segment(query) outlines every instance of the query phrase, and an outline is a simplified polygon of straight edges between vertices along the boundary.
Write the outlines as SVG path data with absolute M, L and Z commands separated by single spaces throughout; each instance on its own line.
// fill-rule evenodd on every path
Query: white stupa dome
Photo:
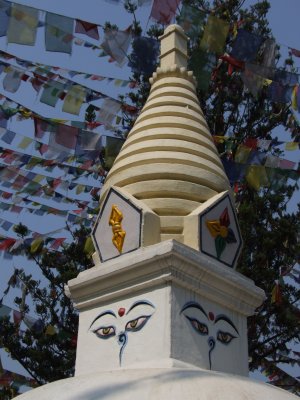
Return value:
M 157 400 L 161 399 L 168 400 L 268 400 L 296 400 L 297 397 L 283 390 L 250 379 L 227 374 L 204 370 L 186 364 L 174 363 L 174 367 L 154 368 L 123 369 L 98 373 L 61 380 L 43 386 L 17 397 L 18 400 L 118 400 Z

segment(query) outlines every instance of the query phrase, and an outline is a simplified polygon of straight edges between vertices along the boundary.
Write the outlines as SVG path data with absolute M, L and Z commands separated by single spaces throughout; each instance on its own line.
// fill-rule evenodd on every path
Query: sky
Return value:
M 7 45 L 5 38 L 0 38 L 0 50 L 16 55 L 23 59 L 61 67 L 83 72 L 123 79 L 127 79 L 131 73 L 128 67 L 119 68 L 116 64 L 107 62 L 97 56 L 98 53 L 78 46 L 74 46 L 72 55 L 48 53 L 44 49 L 42 29 L 39 29 L 36 46 L 22 46 L 11 44 Z M 98 24 L 103 24 L 107 21 L 117 24 L 121 30 L 125 29 L 130 25 L 132 17 L 124 11 L 123 7 L 112 0 L 86 0 L 82 1 L 76 0 L 17 0 L 16 3 L 22 4 L 58 14 L 80 19 Z M 271 0 L 271 9 L 269 13 L 269 22 L 277 43 L 281 44 L 283 53 L 288 51 L 289 46 L 300 50 L 300 27 L 299 23 L 300 5 L 300 0 Z M 45 108 L 42 104 L 36 101 L 34 92 L 26 89 L 22 92 L 17 91 L 11 98 L 17 101 L 21 99 L 22 103 L 42 114 L 49 113 L 49 107 Z M 5 260 L 0 253 L 0 290 L 5 288 L 6 283 L 14 267 L 21 265 L 30 265 L 22 259 Z M 137 10 L 137 19 L 141 21 L 142 27 L 146 27 L 151 8 L 151 2 Z M 1 355 L 4 368 L 17 372 L 26 374 L 20 365 L 6 357 L 2 350 Z M 93 85 L 104 93 L 117 97 L 118 91 L 110 85 L 104 83 L 94 82 Z M 299 152 L 289 152 L 286 157 L 294 161 L 299 161 Z M 49 222 L 45 220 L 45 229 L 49 227 L 49 224 L 53 224 L 53 228 L 62 226 L 62 221 Z M 5 301 L 9 306 L 13 306 L 13 298 L 16 293 L 12 293 Z M 278 132 L 283 139 L 289 142 L 290 138 L 286 132 Z M 299 192 L 292 202 L 292 209 L 299 201 Z M 251 5 L 257 1 L 246 0 L 244 6 Z M 49 115 L 53 118 L 57 116 L 54 108 L 53 113 Z M 83 117 L 82 113 L 77 117 L 72 118 L 79 120 Z M 300 57 L 296 62 L 300 68 Z M 61 112 L 59 117 L 64 118 Z

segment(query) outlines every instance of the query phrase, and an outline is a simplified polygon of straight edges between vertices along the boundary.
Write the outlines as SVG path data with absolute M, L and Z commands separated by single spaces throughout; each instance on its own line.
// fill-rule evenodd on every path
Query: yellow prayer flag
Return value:
M 35 41 L 39 15 L 39 10 L 23 5 L 13 3 L 11 7 L 11 14 L 7 34 L 7 39 L 8 43 L 14 43 L 26 45 L 34 45 Z
M 250 187 L 255 188 L 253 189 L 258 190 L 263 186 L 267 186 L 269 185 L 269 181 L 267 176 L 266 169 L 264 166 L 258 165 L 252 165 L 247 168 L 246 177 L 246 179 Z
M 34 240 L 33 241 L 31 244 L 30 248 L 30 252 L 33 254 L 40 250 L 43 244 L 43 238 L 38 238 Z
M 41 182 L 44 178 L 44 176 L 42 175 L 36 174 L 36 175 L 32 180 L 32 181 L 37 183 Z
M 30 145 L 33 143 L 33 139 L 26 137 L 24 137 L 20 143 L 19 142 L 18 148 L 25 149 Z
M 237 149 L 234 160 L 238 163 L 246 163 L 248 159 L 250 153 L 252 149 L 249 147 L 242 144 L 240 144 Z
M 77 115 L 81 112 L 80 111 L 82 104 L 85 99 L 86 94 L 86 90 L 80 85 L 73 85 L 66 96 L 62 110 L 64 112 L 65 112 Z
M 78 195 L 84 191 L 85 186 L 80 184 L 78 184 L 76 188 L 76 194 Z
M 226 21 L 218 18 L 214 16 L 210 15 L 208 18 L 206 26 L 200 44 L 200 48 L 207 51 L 214 52 L 218 54 L 222 54 L 224 49 L 225 42 L 229 31 L 229 23 Z
M 285 146 L 285 150 L 291 151 L 298 150 L 299 146 L 299 143 L 295 142 L 286 142 Z
M 298 85 L 295 85 L 292 92 L 291 103 L 292 107 L 296 112 L 298 108 L 297 105 L 297 97 L 298 89 Z
M 48 335 L 52 336 L 52 335 L 56 334 L 56 328 L 54 326 L 50 325 L 48 325 L 45 331 L 45 334 Z

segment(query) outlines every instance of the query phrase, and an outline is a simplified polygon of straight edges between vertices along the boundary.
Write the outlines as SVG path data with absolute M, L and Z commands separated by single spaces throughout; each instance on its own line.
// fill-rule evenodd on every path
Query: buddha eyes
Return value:
M 111 338 L 109 337 L 115 336 L 116 332 L 114 327 L 113 326 L 110 326 L 106 327 L 101 327 L 97 329 L 93 330 L 93 334 L 94 333 L 100 338 L 104 339 Z
M 186 316 L 186 317 L 190 322 L 192 326 L 197 332 L 198 333 L 204 336 L 207 335 L 208 335 L 209 331 L 207 325 L 201 322 L 196 319 Z
M 141 316 L 126 323 L 125 327 L 125 331 L 130 332 L 136 332 L 142 329 L 145 325 L 151 316 L 152 315 L 148 316 Z M 96 334 L 96 336 L 102 339 L 107 339 L 116 335 L 116 328 L 113 326 L 102 326 L 98 328 L 91 331 Z
M 194 318 L 185 315 L 185 316 L 189 321 L 195 331 L 199 334 L 203 336 L 207 336 L 209 334 L 209 330 L 207 325 Z M 223 344 L 229 344 L 232 340 L 236 338 L 237 337 L 233 335 L 229 332 L 227 332 L 219 330 L 217 333 L 216 339 Z
M 138 331 L 144 327 L 148 320 L 149 320 L 150 316 L 141 316 L 141 317 L 134 319 L 126 323 L 125 330 L 129 332 L 134 332 Z
M 224 344 L 228 344 L 237 336 L 232 335 L 231 333 L 222 331 L 218 331 L 217 336 L 217 340 Z

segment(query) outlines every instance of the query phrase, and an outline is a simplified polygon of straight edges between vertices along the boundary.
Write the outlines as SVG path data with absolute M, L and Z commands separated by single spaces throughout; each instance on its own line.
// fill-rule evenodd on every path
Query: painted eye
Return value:
M 232 335 L 231 333 L 222 331 L 218 331 L 217 336 L 217 340 L 224 344 L 228 344 L 237 336 Z
M 204 336 L 207 335 L 208 335 L 209 331 L 207 325 L 201 322 L 196 319 L 186 316 L 186 317 L 190 322 L 192 326 L 196 331 L 198 333 Z
M 107 327 L 101 327 L 97 329 L 93 330 L 93 334 L 94 332 L 99 338 L 104 339 L 111 338 L 109 337 L 115 336 L 115 328 L 113 326 L 109 326 Z
M 125 330 L 130 332 L 135 332 L 141 330 L 145 325 L 151 316 L 142 316 L 126 323 Z

